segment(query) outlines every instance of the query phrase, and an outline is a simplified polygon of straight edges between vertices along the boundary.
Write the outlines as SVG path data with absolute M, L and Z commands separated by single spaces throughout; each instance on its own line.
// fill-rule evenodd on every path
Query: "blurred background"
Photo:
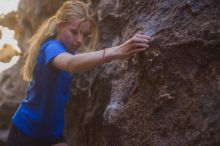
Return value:
M 7 26 L 7 24 L 4 24 L 3 20 L 6 14 L 11 24 L 12 25 L 14 22 L 14 26 L 16 25 L 16 21 L 15 17 L 17 17 L 17 13 L 16 12 L 18 8 L 18 6 L 19 0 L 4 0 L 0 1 L 0 16 L 1 20 L 0 33 L 1 40 L 0 41 L 0 49 L 1 47 L 0 55 L 1 53 L 0 60 L 0 67 L 1 65 L 0 72 L 1 72 L 9 68 L 15 64 L 18 61 L 19 57 L 20 52 L 21 54 L 21 50 L 18 46 L 18 41 L 17 43 L 18 35 L 17 33 L 15 37 L 15 31 L 17 31 L 13 29 L 16 27 L 11 26 Z
M 6 141 L 10 125 L 10 121 L 12 116 L 16 110 L 17 107 L 23 97 L 25 88 L 27 83 L 22 80 L 21 71 L 25 59 L 24 55 L 27 49 L 28 40 L 40 24 L 47 18 L 51 15 L 59 8 L 63 1 L 51 1 L 54 5 L 48 7 L 49 1 L 40 1 L 18 0 L 1 0 L 0 3 L 0 145 L 5 146 Z M 46 11 L 42 11 L 43 8 Z

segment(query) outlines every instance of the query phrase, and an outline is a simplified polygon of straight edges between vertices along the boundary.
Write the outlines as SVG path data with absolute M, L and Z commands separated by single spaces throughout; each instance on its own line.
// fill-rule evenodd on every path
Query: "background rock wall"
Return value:
M 15 36 L 18 40 L 19 47 L 20 47 L 24 54 L 27 49 L 27 44 L 28 40 L 37 28 L 45 19 L 54 14 L 57 9 L 61 6 L 62 2 L 57 0 L 48 0 L 44 1 L 36 0 L 21 0 L 19 4 L 18 12 L 12 12 L 7 15 L 0 21 L 0 25 L 6 26 L 10 28 L 15 30 Z M 5 146 L 5 142 L 7 138 L 8 133 L 8 129 L 10 125 L 10 121 L 12 116 L 16 110 L 17 107 L 24 95 L 24 91 L 27 83 L 23 81 L 21 74 L 21 69 L 24 64 L 24 56 L 21 56 L 21 58 L 16 65 L 0 74 L 0 146 Z M 4 59 L 7 54 L 3 56 L 1 52 L 0 57 Z M 12 52 L 9 56 L 11 57 Z M 53 3 L 53 5 L 50 4 Z
M 150 145 L 161 146 L 207 146 L 215 146 L 220 145 L 220 71 L 220 20 L 219 16 L 220 8 L 220 4 L 219 0 L 205 0 L 201 1 L 197 0 L 137 0 L 139 1 L 129 0 L 125 1 L 119 0 L 93 0 L 92 6 L 96 14 L 100 30 L 100 48 L 114 46 L 121 43 L 129 38 L 138 30 L 142 30 L 153 38 L 149 51 L 124 60 L 117 60 L 107 63 L 102 66 L 81 74 L 75 74 L 72 89 L 72 96 L 68 105 L 65 117 L 66 121 L 65 134 L 70 146 L 142 146 Z M 37 0 L 21 0 L 18 13 L 19 17 L 20 34 L 19 39 L 20 47 L 25 51 L 27 46 L 26 41 L 33 33 L 43 20 L 53 14 L 63 1 L 47 0 L 43 1 Z M 2 104 L 9 99 L 17 99 L 15 106 L 23 95 L 25 84 L 19 75 L 19 70 L 23 64 L 23 58 L 17 65 L 0 75 L 0 85 L 1 105 L 10 105 L 12 104 Z M 0 106 L 1 111 L 7 111 L 7 108 Z M 10 91 L 10 96 L 2 91 Z M 7 128 L 8 122 L 4 122 Z M 13 113 L 14 106 L 10 113 Z M 7 117 L 12 116 L 7 113 Z

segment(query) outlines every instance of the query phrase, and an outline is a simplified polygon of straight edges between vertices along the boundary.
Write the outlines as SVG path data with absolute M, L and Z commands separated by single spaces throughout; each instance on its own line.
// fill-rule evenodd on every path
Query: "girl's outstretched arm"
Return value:
M 147 51 L 145 50 L 150 47 L 148 45 L 150 38 L 151 37 L 147 36 L 140 32 L 137 32 L 132 38 L 128 40 L 124 43 L 118 46 L 110 48 L 105 49 L 105 52 L 102 50 L 86 53 L 82 53 L 74 55 L 73 55 L 69 53 L 63 53 L 57 56 L 51 61 L 51 65 L 59 69 L 67 71 L 73 73 L 86 71 L 98 65 L 100 65 L 109 61 L 110 60 L 118 59 L 122 59 L 133 55 L 139 52 Z M 103 53 L 105 54 L 103 58 Z

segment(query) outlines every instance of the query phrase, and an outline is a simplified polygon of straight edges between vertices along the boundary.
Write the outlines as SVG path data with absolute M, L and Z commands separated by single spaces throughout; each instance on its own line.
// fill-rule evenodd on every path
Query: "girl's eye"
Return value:
M 78 33 L 79 32 L 75 30 L 71 30 L 71 32 L 73 35 L 77 35 Z

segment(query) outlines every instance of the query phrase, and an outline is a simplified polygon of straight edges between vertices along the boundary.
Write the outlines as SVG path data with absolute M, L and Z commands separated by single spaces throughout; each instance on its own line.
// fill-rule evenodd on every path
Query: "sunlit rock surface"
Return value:
M 16 33 L 15 36 L 15 38 L 18 38 L 20 32 L 19 31 L 19 26 L 17 18 L 18 17 L 18 13 L 13 11 L 5 15 L 4 16 L 4 17 L 0 19 L 0 24 L 5 27 L 7 27 L 11 29 L 14 29 Z
M 14 50 L 12 46 L 8 44 L 7 44 L 3 45 L 3 46 L 0 50 L 0 60 L 1 62 L 5 62 L 5 63 L 10 61 L 13 56 L 17 56 L 18 54 L 19 53 L 15 50 Z
M 72 95 L 68 104 L 65 118 L 66 122 L 65 135 L 70 146 L 174 146 L 215 146 L 220 145 L 220 41 L 220 5 L 219 0 L 205 0 L 201 1 L 195 0 L 156 0 L 129 0 L 125 1 L 119 0 L 94 0 L 92 6 L 96 14 L 100 30 L 100 41 L 99 48 L 114 46 L 123 42 L 129 38 L 138 30 L 142 30 L 153 38 L 150 49 L 145 52 L 123 60 L 116 60 L 82 74 L 75 74 L 72 87 Z M 23 50 L 27 50 L 27 41 L 42 21 L 54 13 L 63 1 L 51 0 L 39 1 L 41 0 L 21 0 L 18 14 L 20 31 L 19 43 Z M 8 127 L 10 117 L 13 113 L 18 102 L 22 98 L 25 85 L 20 76 L 19 77 L 20 69 L 24 62 L 22 58 L 18 64 L 0 75 L 0 89 L 1 103 L 0 111 L 11 111 L 10 114 L 4 115 L 5 112 L 0 113 L 0 118 L 9 120 L 0 122 L 1 126 L 6 129 Z M 4 104 L 11 102 L 15 104 Z

